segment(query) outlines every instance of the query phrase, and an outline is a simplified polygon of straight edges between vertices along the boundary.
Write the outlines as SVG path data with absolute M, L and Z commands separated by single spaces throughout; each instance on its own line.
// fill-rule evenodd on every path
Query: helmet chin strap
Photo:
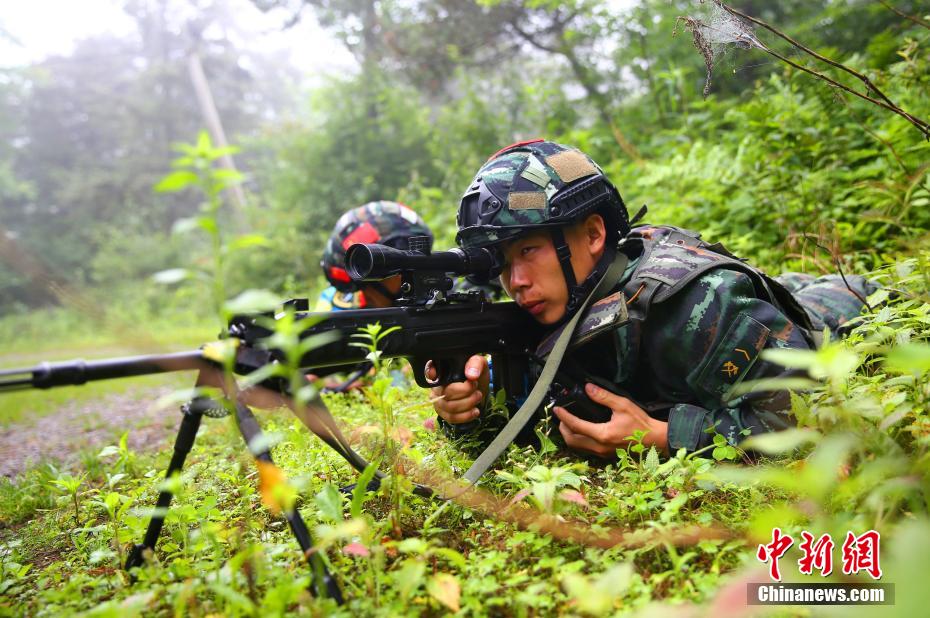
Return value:
M 571 253 L 562 226 L 551 228 L 550 233 L 568 290 L 568 299 L 565 314 L 559 322 L 563 322 L 572 316 L 585 300 L 595 284 L 599 281 L 607 267 L 613 259 L 615 252 L 609 245 L 605 244 L 605 251 L 590 274 L 579 284 L 576 279 L 571 261 Z M 600 299 L 591 299 L 595 301 Z
M 583 300 L 582 291 L 576 280 L 571 262 L 571 251 L 564 234 L 563 228 L 561 226 L 550 229 L 550 233 L 568 290 L 568 301 L 566 309 L 566 316 L 571 315 Z

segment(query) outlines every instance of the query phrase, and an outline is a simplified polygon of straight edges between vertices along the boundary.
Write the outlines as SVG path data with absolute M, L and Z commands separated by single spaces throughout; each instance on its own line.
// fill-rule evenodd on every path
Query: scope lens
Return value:
M 353 280 L 363 280 L 368 277 L 372 270 L 374 265 L 374 258 L 369 247 L 362 244 L 356 244 L 349 247 L 346 256 L 346 263 L 347 271 Z

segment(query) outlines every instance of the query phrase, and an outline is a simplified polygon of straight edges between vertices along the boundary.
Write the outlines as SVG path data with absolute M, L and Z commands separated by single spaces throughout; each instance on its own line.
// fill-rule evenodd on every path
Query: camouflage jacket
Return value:
M 855 294 L 837 281 L 806 279 L 791 290 L 729 254 L 722 246 L 703 243 L 697 234 L 676 228 L 643 226 L 635 229 L 623 246 L 632 260 L 613 292 L 593 305 L 586 313 L 561 367 L 576 375 L 594 376 L 615 386 L 613 390 L 634 400 L 652 416 L 668 422 L 668 444 L 672 454 L 682 447 L 691 453 L 710 445 L 716 432 L 735 445 L 747 435 L 784 429 L 794 425 L 786 390 L 734 394 L 734 388 L 745 381 L 793 376 L 797 373 L 762 359 L 759 354 L 766 348 L 810 349 L 816 345 L 815 333 L 827 323 L 833 328 L 858 314 L 863 304 Z M 537 357 L 545 358 L 559 331 L 553 332 L 538 346 Z M 862 278 L 856 278 L 864 296 L 869 291 Z M 805 297 L 804 288 L 815 292 Z
M 616 386 L 615 391 L 631 398 L 653 417 L 668 421 L 668 450 L 697 451 L 711 444 L 715 433 L 720 433 L 732 444 L 738 444 L 746 435 L 788 428 L 794 424 L 788 392 L 781 390 L 739 394 L 736 387 L 744 381 L 794 376 L 797 372 L 762 359 L 759 354 L 766 348 L 813 349 L 824 324 L 836 327 L 859 313 L 863 304 L 856 294 L 834 279 L 791 278 L 793 291 L 729 254 L 722 246 L 705 244 L 695 233 L 675 228 L 643 226 L 634 230 L 624 245 L 632 261 L 612 294 L 592 305 L 576 334 L 562 367 L 579 375 L 595 376 Z M 557 333 L 551 334 L 541 345 L 537 355 L 544 358 Z M 860 276 L 854 279 L 864 297 L 870 290 Z

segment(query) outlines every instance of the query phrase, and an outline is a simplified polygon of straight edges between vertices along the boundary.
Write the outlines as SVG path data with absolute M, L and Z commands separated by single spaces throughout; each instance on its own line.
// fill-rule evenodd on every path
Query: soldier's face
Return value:
M 505 291 L 538 322 L 545 325 L 555 324 L 565 315 L 568 299 L 567 285 L 549 231 L 534 232 L 507 244 L 503 247 L 504 265 L 500 278 Z M 603 252 L 604 238 L 604 223 L 599 215 L 592 215 L 586 221 L 565 229 L 565 237 L 571 251 L 571 262 L 577 282 L 583 281 L 591 272 Z M 591 219 L 596 219 L 591 229 Z
M 378 308 L 386 308 L 394 305 L 394 300 L 399 292 L 402 282 L 400 275 L 395 275 L 379 282 L 385 289 L 392 293 L 392 298 L 385 297 L 380 291 L 373 287 L 369 286 L 363 286 L 363 292 L 368 303 L 371 307 Z

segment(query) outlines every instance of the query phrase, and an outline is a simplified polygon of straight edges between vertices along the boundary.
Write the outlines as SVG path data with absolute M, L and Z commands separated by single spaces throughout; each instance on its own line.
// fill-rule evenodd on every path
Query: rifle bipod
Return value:
M 339 604 L 343 603 L 341 591 L 336 581 L 328 571 L 321 555 L 314 549 L 313 540 L 305 523 L 295 506 L 282 512 L 311 568 L 310 592 L 316 596 L 332 598 Z M 192 447 L 204 415 L 210 416 L 225 415 L 226 411 L 222 404 L 208 397 L 197 396 L 182 407 L 182 420 L 176 437 L 173 454 L 164 478 L 168 480 L 176 473 L 180 473 L 186 458 Z M 126 561 L 125 567 L 127 571 L 143 565 L 145 549 L 153 551 L 162 529 L 173 494 L 167 487 L 160 491 L 153 514 L 149 522 L 143 542 L 133 546 Z M 246 444 L 251 449 L 256 445 L 259 450 L 251 452 L 257 460 L 273 463 L 267 441 L 262 439 L 263 433 L 254 415 L 248 406 L 241 402 L 236 402 L 237 425 Z M 203 372 L 198 377 L 197 385 L 202 386 Z M 136 581 L 135 575 L 130 574 L 131 580 Z

